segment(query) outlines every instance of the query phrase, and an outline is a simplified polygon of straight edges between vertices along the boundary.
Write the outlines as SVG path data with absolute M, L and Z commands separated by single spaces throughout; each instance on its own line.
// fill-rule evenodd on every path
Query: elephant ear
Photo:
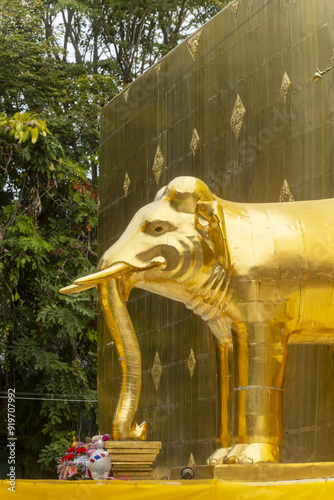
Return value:
M 169 183 L 164 192 L 160 191 L 160 196 L 166 196 L 166 198 L 178 212 L 191 213 L 195 215 L 195 224 L 197 229 L 210 240 L 213 250 L 218 261 L 228 272 L 231 268 L 230 254 L 226 238 L 226 233 L 223 209 L 217 201 L 206 184 L 202 181 L 193 177 L 178 177 Z
M 231 269 L 231 263 L 230 254 L 226 237 L 226 230 L 223 210 L 216 200 L 211 201 L 198 201 L 196 206 L 195 215 L 195 223 L 196 227 L 200 232 L 208 237 L 210 241 L 216 257 L 219 263 L 228 271 Z
M 178 177 L 169 183 L 169 184 L 163 194 L 161 189 L 158 194 L 165 195 L 167 200 L 170 202 L 174 209 L 178 212 L 190 213 L 194 214 L 196 209 L 197 204 L 200 200 L 209 201 L 214 201 L 214 197 L 206 184 L 197 178 L 184 176 L 186 177 Z

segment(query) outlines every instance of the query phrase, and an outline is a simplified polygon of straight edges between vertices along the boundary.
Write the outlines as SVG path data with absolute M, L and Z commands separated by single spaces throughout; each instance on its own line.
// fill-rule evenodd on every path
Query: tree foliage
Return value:
M 48 8 L 43 17 L 45 32 L 51 41 L 56 37 L 60 42 L 63 49 L 63 61 L 68 59 L 68 47 L 72 45 L 76 63 L 80 64 L 84 61 L 91 62 L 96 72 L 104 74 L 111 73 L 118 76 L 121 84 L 126 84 L 132 81 L 175 46 L 195 29 L 217 13 L 227 4 L 229 0 L 72 0 L 48 0 Z M 62 27 L 60 31 L 55 24 L 57 14 L 61 15 Z
M 120 88 L 119 81 L 112 73 L 104 74 L 95 71 L 90 63 L 71 63 L 64 60 L 65 52 L 58 41 L 56 28 L 48 28 L 47 20 L 51 17 L 49 2 L 41 0 L 0 0 L 3 8 L 0 18 L 0 45 L 2 49 L 0 56 L 0 110 L 10 116 L 26 110 L 36 113 L 45 119 L 53 133 L 58 136 L 66 153 L 78 162 L 89 162 L 94 182 L 97 177 L 95 152 L 98 148 L 99 132 L 99 114 L 104 104 L 110 100 Z
M 55 459 L 68 447 L 70 431 L 76 430 L 81 439 L 96 426 L 96 354 L 95 291 L 69 296 L 58 294 L 59 288 L 67 285 L 75 277 L 92 272 L 96 265 L 96 246 L 99 116 L 102 107 L 121 89 L 167 52 L 192 31 L 221 9 L 226 1 L 212 0 L 0 0 L 0 269 L 2 306 L 0 316 L 0 378 L 2 390 L 12 387 L 24 398 L 16 400 L 16 421 L 18 477 L 55 477 Z M 5 406 L 1 426 L 2 446 L 6 443 Z
M 94 293 L 81 294 L 70 298 L 59 294 L 59 288 L 67 285 L 71 277 L 92 272 L 96 264 L 96 237 L 97 191 L 86 177 L 84 169 L 68 160 L 58 139 L 50 133 L 44 121 L 27 112 L 13 117 L 0 116 L 0 143 L 2 147 L 1 181 L 11 202 L 2 206 L 0 233 L 0 272 L 2 287 L 2 306 L 0 320 L 2 351 L 6 353 L 1 369 L 2 387 L 15 387 L 16 393 L 50 395 L 62 395 L 55 399 L 81 399 L 96 400 L 96 337 Z M 91 403 L 53 401 L 17 400 L 17 441 L 25 458 L 28 449 L 39 444 L 39 453 L 45 467 L 63 451 L 52 445 L 53 454 L 47 453 L 51 435 L 58 441 L 74 428 L 79 432 L 84 417 L 93 426 L 96 420 L 95 405 Z M 27 473 L 24 458 L 21 462 L 21 474 Z M 39 429 L 35 427 L 36 403 L 37 407 Z

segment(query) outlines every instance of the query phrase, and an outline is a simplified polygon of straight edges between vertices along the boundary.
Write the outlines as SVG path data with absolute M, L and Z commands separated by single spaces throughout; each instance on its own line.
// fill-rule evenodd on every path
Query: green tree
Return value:
M 67 58 L 66 52 L 70 43 L 74 51 L 76 63 L 90 61 L 97 72 L 105 74 L 110 72 L 118 76 L 119 80 L 123 85 L 132 81 L 175 46 L 195 29 L 221 10 L 229 1 L 223 0 L 74 0 L 48 1 L 49 11 L 49 16 L 44 17 L 45 29 L 54 36 L 57 30 L 53 21 L 57 12 L 61 13 L 63 23 L 62 40 L 61 44 L 65 51 L 64 58 Z
M 2 286 L 2 302 L 0 325 L 2 350 L 5 354 L 1 364 L 1 387 L 15 387 L 16 393 L 56 395 L 54 399 L 79 399 L 96 400 L 96 336 L 94 292 L 68 298 L 59 294 L 59 288 L 68 284 L 70 277 L 92 272 L 96 265 L 96 237 L 97 191 L 86 177 L 84 169 L 68 160 L 58 139 L 49 132 L 45 122 L 30 113 L 17 114 L 12 117 L 0 115 L 0 143 L 2 158 L 0 179 L 10 197 L 10 203 L 2 206 L 0 225 L 0 274 Z M 17 400 L 17 429 L 21 473 L 25 476 L 29 473 L 28 464 L 37 463 L 39 457 L 44 468 L 53 464 L 47 473 L 54 475 L 54 459 L 62 453 L 61 445 L 72 429 L 80 433 L 80 426 L 84 418 L 89 422 L 92 430 L 96 420 L 96 404 L 82 402 Z M 36 478 L 39 474 L 39 467 L 31 469 Z M 32 449 L 36 454 L 32 461 Z
M 0 53 L 0 111 L 10 116 L 17 112 L 31 111 L 46 119 L 50 128 L 59 139 L 65 151 L 74 161 L 90 163 L 93 183 L 97 179 L 96 154 L 91 152 L 98 150 L 99 132 L 99 114 L 102 108 L 117 92 L 120 87 L 118 79 L 112 74 L 98 74 L 90 63 L 70 63 L 63 59 L 64 51 L 58 43 L 56 29 L 46 23 L 54 20 L 47 2 L 40 0 L 0 0 L 0 45 L 2 49 Z

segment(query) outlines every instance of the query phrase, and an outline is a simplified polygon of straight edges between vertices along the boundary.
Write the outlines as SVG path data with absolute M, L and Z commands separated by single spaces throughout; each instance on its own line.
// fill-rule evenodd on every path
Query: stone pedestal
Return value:
M 161 448 L 161 442 L 129 441 L 108 441 L 104 443 L 104 448 L 108 451 L 112 464 L 112 475 L 116 478 L 127 476 L 131 479 L 151 479 L 152 465 Z

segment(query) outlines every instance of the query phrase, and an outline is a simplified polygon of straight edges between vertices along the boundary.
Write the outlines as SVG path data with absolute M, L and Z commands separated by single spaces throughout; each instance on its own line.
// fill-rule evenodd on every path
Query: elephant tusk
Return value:
M 65 287 L 59 290 L 59 293 L 64 294 L 71 294 L 84 291 L 95 287 L 95 284 L 79 285 L 72 284 L 72 285 Z
M 80 286 L 89 284 L 94 285 L 108 281 L 122 276 L 130 272 L 145 271 L 156 267 L 160 267 L 165 266 L 165 259 L 155 261 L 148 266 L 144 268 L 137 268 L 123 262 L 118 262 L 103 270 L 84 277 L 78 279 L 74 281 L 74 285 Z
M 114 279 L 128 273 L 129 271 L 133 270 L 133 267 L 129 265 L 122 262 L 118 262 L 105 269 L 78 279 L 74 281 L 74 284 L 79 286 L 84 285 L 89 285 L 87 284 L 95 285 L 99 283 L 102 283 L 109 280 Z

